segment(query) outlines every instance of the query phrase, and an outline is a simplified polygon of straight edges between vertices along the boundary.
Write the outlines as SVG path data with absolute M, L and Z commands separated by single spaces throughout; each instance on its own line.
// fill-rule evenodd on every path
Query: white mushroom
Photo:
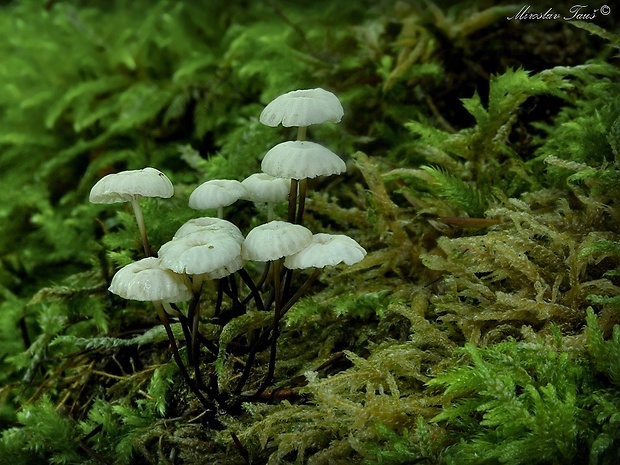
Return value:
M 146 256 L 150 255 L 149 246 L 143 217 L 139 202 L 142 197 L 150 197 L 171 198 L 174 193 L 174 188 L 171 182 L 163 172 L 150 167 L 139 170 L 130 170 L 106 175 L 92 187 L 89 198 L 90 202 L 97 204 L 106 204 L 126 202 L 130 202 L 134 212 Z
M 316 143 L 305 141 L 289 141 L 278 144 L 267 152 L 262 161 L 261 167 L 263 172 L 275 177 L 299 179 L 314 178 L 318 176 L 338 174 L 342 173 L 346 171 L 346 164 L 340 157 L 328 149 Z
M 161 267 L 160 259 L 153 257 L 148 257 L 139 261 L 121 268 L 113 278 L 109 290 L 114 293 L 126 299 L 152 302 L 165 329 L 172 348 L 173 356 L 178 366 L 191 389 L 206 407 L 208 404 L 189 376 L 178 351 L 178 347 L 166 311 L 172 314 L 181 315 L 179 311 L 171 308 L 170 303 L 190 300 L 194 296 L 190 290 L 189 279 L 185 276 L 177 274 L 170 270 Z
M 150 167 L 139 170 L 130 170 L 106 175 L 93 186 L 90 193 L 90 202 L 100 204 L 109 204 L 114 203 L 129 202 L 136 198 L 147 197 L 153 197 L 170 198 L 174 193 L 174 188 L 171 182 L 163 172 Z
M 328 121 L 336 123 L 340 122 L 344 113 L 343 108 L 338 98 L 332 93 L 321 88 L 304 90 L 297 90 L 289 92 L 280 96 L 275 99 L 265 107 L 260 116 L 260 122 L 268 126 L 274 127 L 281 124 L 285 127 L 305 127 L 314 124 L 318 124 Z
M 318 233 L 313 236 L 312 243 L 296 254 L 285 257 L 284 266 L 290 269 L 322 268 L 326 266 L 332 266 L 342 263 L 349 265 L 355 264 L 363 259 L 366 255 L 366 250 L 362 247 L 353 239 L 345 235 L 337 235 Z
M 204 280 L 219 280 L 243 268 L 245 263 L 241 256 L 241 244 L 244 239 L 239 229 L 231 223 L 223 219 L 206 217 L 189 220 L 177 231 L 173 239 L 162 245 L 158 253 L 163 267 L 188 275 L 192 285 L 193 300 L 189 307 L 188 316 L 191 322 L 191 342 L 190 349 L 191 357 L 195 362 L 196 377 L 200 380 L 198 360 L 198 341 L 200 312 L 200 295 Z
M 298 252 L 311 243 L 312 239 L 312 232 L 308 229 L 302 226 L 282 221 L 273 221 L 256 227 L 249 232 L 242 246 L 242 258 L 246 260 L 263 261 L 273 261 Z
M 220 231 L 227 231 L 241 244 L 244 240 L 244 236 L 236 225 L 224 219 L 212 217 L 201 217 L 188 220 L 174 234 L 173 239 L 177 239 L 195 232 Z
M 240 182 L 235 180 L 211 180 L 202 184 L 195 189 L 190 196 L 189 201 L 189 207 L 196 210 L 217 209 L 217 214 L 220 219 L 223 215 L 223 207 L 230 205 L 246 195 L 246 190 Z
M 254 173 L 240 182 L 247 189 L 247 194 L 245 198 L 254 202 L 282 202 L 287 200 L 289 188 L 290 180 L 286 178 L 271 176 L 265 173 Z
M 192 296 L 187 278 L 162 267 L 159 259 L 154 257 L 148 257 L 125 266 L 118 271 L 114 276 L 109 287 L 109 291 L 126 299 L 131 300 L 159 302 L 177 302 L 190 300 Z
M 240 182 L 246 188 L 247 194 L 245 198 L 255 203 L 264 202 L 267 204 L 268 212 L 268 221 L 273 220 L 273 209 L 274 203 L 286 201 L 288 197 L 290 188 L 290 179 L 286 178 L 276 177 L 271 176 L 265 173 L 255 173 Z
M 158 253 L 163 267 L 178 273 L 183 273 L 191 275 L 199 275 L 203 278 L 208 277 L 208 273 L 214 273 L 220 278 L 236 271 L 243 266 L 243 261 L 239 259 L 241 252 L 241 245 L 237 238 L 229 231 L 223 230 L 212 230 L 206 229 L 188 234 L 163 244 Z
M 281 272 L 281 258 L 297 252 L 306 247 L 312 240 L 312 232 L 303 226 L 281 221 L 273 221 L 256 227 L 249 232 L 243 244 L 242 255 L 244 259 L 267 262 L 272 266 L 271 275 L 273 282 L 274 318 L 273 316 L 270 362 L 265 380 L 260 386 L 265 386 L 270 380 L 273 375 L 274 364 L 276 352 L 278 327 L 283 311 L 285 289 L 286 285 Z

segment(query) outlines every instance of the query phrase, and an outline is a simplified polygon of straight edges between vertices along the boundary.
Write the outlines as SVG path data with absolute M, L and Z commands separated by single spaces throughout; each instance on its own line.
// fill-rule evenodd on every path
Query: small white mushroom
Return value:
M 268 212 L 268 221 L 273 220 L 273 209 L 274 203 L 287 201 L 290 188 L 290 179 L 271 176 L 265 173 L 254 173 L 241 182 L 247 191 L 246 199 L 255 203 L 264 202 L 267 204 Z
M 195 189 L 190 196 L 189 201 L 189 207 L 196 210 L 200 210 L 217 209 L 217 216 L 221 218 L 223 215 L 223 207 L 230 205 L 246 195 L 246 190 L 240 182 L 235 180 L 211 180 L 202 184 Z
M 203 279 L 210 273 L 216 273 L 219 278 L 232 273 L 243 267 L 243 261 L 239 259 L 241 252 L 241 245 L 237 238 L 229 231 L 221 230 L 204 230 L 188 234 L 163 244 L 158 253 L 163 267 L 178 273 L 183 273 L 191 275 L 200 275 Z
M 241 244 L 244 240 L 244 236 L 236 225 L 224 219 L 212 217 L 202 217 L 189 220 L 180 227 L 173 236 L 174 240 L 195 232 L 220 231 L 227 231 Z
M 198 356 L 198 341 L 200 313 L 200 296 L 204 280 L 217 280 L 224 278 L 241 269 L 245 263 L 241 256 L 241 244 L 244 238 L 241 232 L 234 224 L 222 219 L 205 217 L 189 220 L 175 234 L 173 239 L 162 245 L 158 253 L 162 266 L 178 273 L 189 275 L 194 299 L 190 305 L 188 312 L 192 324 L 190 350 L 195 361 Z M 199 379 L 199 365 L 195 365 L 196 375 Z
M 312 242 L 312 232 L 308 229 L 302 226 L 282 221 L 272 221 L 265 224 L 253 228 L 247 235 L 242 247 L 242 258 L 246 260 L 263 261 L 274 261 L 286 256 L 291 255 L 300 251 Z
M 313 236 L 312 243 L 299 252 L 285 258 L 284 266 L 290 269 L 322 268 L 326 266 L 334 266 L 340 263 L 351 265 L 361 261 L 366 255 L 366 250 L 362 247 L 353 239 L 345 235 L 336 235 L 330 234 L 318 233 Z
M 275 177 L 299 179 L 314 178 L 318 176 L 338 174 L 342 173 L 346 171 L 346 164 L 340 157 L 328 149 L 316 143 L 305 141 L 289 141 L 278 144 L 267 152 L 262 161 L 261 168 L 263 172 Z
M 289 192 L 290 180 L 286 178 L 271 176 L 265 173 L 254 173 L 240 182 L 246 188 L 247 192 L 246 199 L 255 202 L 282 202 L 286 201 Z
M 340 122 L 344 113 L 343 108 L 338 98 L 332 93 L 321 88 L 291 91 L 276 98 L 264 108 L 260 116 L 260 122 L 268 126 L 275 127 L 281 124 L 285 127 L 304 127 L 329 121 L 336 123 Z
M 171 198 L 174 193 L 174 188 L 171 182 L 163 172 L 150 167 L 139 170 L 130 170 L 106 175 L 93 186 L 90 193 L 90 202 L 98 204 L 106 204 L 126 202 L 131 202 L 134 198 L 149 197 Z
M 154 257 L 148 257 L 125 266 L 119 270 L 114 276 L 109 287 L 109 291 L 126 299 L 131 300 L 159 302 L 177 302 L 190 300 L 192 296 L 187 278 L 162 267 L 159 259 Z
M 169 322 L 168 313 L 180 316 L 180 312 L 172 308 L 170 303 L 190 300 L 193 296 L 190 287 L 189 279 L 185 276 L 177 274 L 170 270 L 161 267 L 160 259 L 153 257 L 148 257 L 139 261 L 121 268 L 113 278 L 109 290 L 114 293 L 126 299 L 152 302 L 165 329 L 172 348 L 174 359 L 191 389 L 206 407 L 207 403 L 200 391 L 196 388 L 188 374 L 182 359 L 179 354 L 177 344 Z
M 163 172 L 150 167 L 139 170 L 130 170 L 106 175 L 92 187 L 89 198 L 90 202 L 97 204 L 105 204 L 130 202 L 134 212 L 144 248 L 145 253 L 148 257 L 150 253 L 145 224 L 139 202 L 142 197 L 150 197 L 171 198 L 174 193 L 174 188 L 171 182 Z

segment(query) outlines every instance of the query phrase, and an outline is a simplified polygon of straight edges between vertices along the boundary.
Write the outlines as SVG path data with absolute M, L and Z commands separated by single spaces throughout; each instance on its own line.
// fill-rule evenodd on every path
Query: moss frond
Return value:
M 463 212 L 472 217 L 482 217 L 489 203 L 484 200 L 483 194 L 474 187 L 466 183 L 457 177 L 441 169 L 422 165 L 421 169 L 430 176 L 430 182 L 429 186 L 431 193 L 445 200 L 449 205 L 453 205 L 457 213 Z

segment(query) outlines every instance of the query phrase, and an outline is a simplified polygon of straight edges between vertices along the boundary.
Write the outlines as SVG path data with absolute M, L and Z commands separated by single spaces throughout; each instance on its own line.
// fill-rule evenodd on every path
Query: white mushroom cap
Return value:
M 353 239 L 345 235 L 337 235 L 318 233 L 313 236 L 312 243 L 296 254 L 285 257 L 284 266 L 290 269 L 321 268 L 328 266 L 332 266 L 342 263 L 349 265 L 355 264 L 363 259 L 366 255 L 366 250 L 362 247 Z
M 312 242 L 312 232 L 303 226 L 276 220 L 253 228 L 248 234 L 242 246 L 242 256 L 245 260 L 264 261 L 272 261 L 299 252 Z
M 241 244 L 244 240 L 244 236 L 236 225 L 226 220 L 213 217 L 199 217 L 201 218 L 190 219 L 179 228 L 174 235 L 172 239 L 177 239 L 195 232 L 220 231 L 227 231 Z
M 329 120 L 335 123 L 340 122 L 344 113 L 343 108 L 338 98 L 332 93 L 321 88 L 317 88 L 306 90 L 297 90 L 289 92 L 280 96 L 275 99 L 265 107 L 260 116 L 260 122 L 268 126 L 275 127 L 281 124 L 285 127 L 300 126 L 308 126 L 314 124 L 319 124 Z
M 235 272 L 244 267 L 246 261 L 241 258 L 240 254 L 231 261 L 222 267 L 216 269 L 212 271 L 205 273 L 201 275 L 203 279 L 207 279 L 214 280 L 222 278 L 227 276 Z
M 340 157 L 328 149 L 316 143 L 305 141 L 288 141 L 279 144 L 268 151 L 264 157 L 261 165 L 262 171 L 272 176 L 277 177 L 298 179 L 311 178 L 323 175 L 339 174 L 346 171 L 346 164 Z
M 202 184 L 195 189 L 190 196 L 189 201 L 189 207 L 198 210 L 203 210 L 224 207 L 232 204 L 246 195 L 246 191 L 239 181 L 233 180 L 211 180 Z
M 124 202 L 129 202 L 136 198 L 145 197 L 154 197 L 169 198 L 173 196 L 174 192 L 174 188 L 171 182 L 163 172 L 150 167 L 139 170 L 131 170 L 110 174 L 105 176 L 94 185 L 91 190 L 89 199 L 91 203 L 106 204 Z
M 226 267 L 230 268 L 231 273 L 239 269 L 244 265 L 237 260 L 241 253 L 241 245 L 237 238 L 230 232 L 225 230 L 207 230 L 194 232 L 172 240 L 162 245 L 158 253 L 163 267 L 178 273 L 184 273 L 194 275 L 199 275 L 220 271 Z
M 247 192 L 246 199 L 255 202 L 282 202 L 287 200 L 290 188 L 290 179 L 286 178 L 276 177 L 271 176 L 265 173 L 255 173 L 240 182 L 246 188 Z
M 192 296 L 187 278 L 162 267 L 159 259 L 154 257 L 148 257 L 121 268 L 114 276 L 109 287 L 109 291 L 129 300 L 148 301 L 177 302 L 190 300 Z

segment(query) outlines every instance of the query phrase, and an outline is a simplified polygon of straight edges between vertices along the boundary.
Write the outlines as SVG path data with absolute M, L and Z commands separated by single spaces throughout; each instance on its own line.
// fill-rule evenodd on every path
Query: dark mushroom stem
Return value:
M 271 344 L 268 370 L 265 378 L 255 394 L 256 397 L 260 395 L 272 382 L 275 371 L 275 366 L 277 347 L 277 342 L 279 334 L 279 325 L 282 314 L 282 296 L 283 285 L 281 273 L 281 267 L 284 259 L 279 259 L 272 262 L 274 289 L 274 317 L 271 332 Z
M 281 317 L 285 315 L 288 310 L 295 304 L 314 282 L 320 275 L 323 269 L 324 268 L 316 268 L 313 272 L 303 284 L 299 288 L 286 302 L 282 307 L 281 312 Z
M 196 275 L 193 279 L 192 289 L 194 294 L 190 306 L 191 310 L 191 342 L 188 346 L 192 359 L 197 388 L 208 393 L 215 400 L 219 395 L 217 383 L 210 382 L 209 386 L 205 385 L 202 375 L 200 365 L 200 350 L 199 341 L 204 341 L 199 328 L 201 313 L 200 297 L 204 280 L 202 275 Z M 217 353 L 217 348 L 211 347 L 210 349 L 213 354 Z M 218 285 L 218 290 L 223 289 L 223 286 Z M 221 284 L 221 280 L 217 283 Z
M 224 290 L 222 283 L 218 280 L 217 289 L 216 303 L 215 305 L 214 316 L 219 316 L 221 311 L 221 307 L 223 302 Z
M 231 299 L 232 309 L 232 317 L 239 316 L 243 311 L 243 307 L 240 302 L 239 297 L 239 291 L 238 287 L 237 282 L 234 275 L 230 275 L 227 277 L 222 279 L 226 285 Z
M 307 180 L 308 179 L 304 178 L 300 180 L 296 180 L 299 186 L 295 188 L 298 190 L 298 197 L 293 204 L 293 209 L 295 209 L 295 203 L 298 203 L 296 216 L 294 215 L 292 220 L 289 220 L 290 222 L 300 224 L 301 226 L 303 219 L 303 213 L 305 206 L 305 199 L 307 187 Z M 307 126 L 299 126 L 297 132 L 297 141 L 304 141 L 306 138 Z
M 259 291 L 259 287 L 255 284 L 248 272 L 242 267 L 238 272 L 240 276 L 246 285 L 250 290 L 251 294 L 241 301 L 240 304 L 242 306 L 246 305 L 250 298 L 250 296 L 254 298 L 256 305 L 258 311 L 264 311 L 265 307 Z M 262 285 L 262 283 L 259 284 Z
M 307 191 L 307 178 L 304 178 L 298 181 L 299 185 L 298 201 L 297 214 L 295 222 L 300 225 L 303 223 L 303 216 L 305 208 L 305 203 Z
M 291 181 L 288 200 L 288 222 L 295 223 L 296 217 L 297 197 L 297 193 L 299 181 L 292 178 Z
M 175 338 L 171 328 L 169 320 L 161 302 L 153 302 L 159 317 L 165 329 L 172 348 L 173 357 L 178 366 L 190 389 L 202 404 L 205 409 L 212 412 L 213 408 L 205 398 L 190 377 L 179 353 Z
M 168 303 L 162 303 L 166 314 L 177 318 L 180 324 L 183 331 L 186 344 L 191 340 L 191 330 L 188 318 L 183 315 L 178 309 L 174 308 Z M 193 359 L 191 351 L 188 350 L 188 363 L 191 364 Z
M 279 306 L 276 303 L 276 311 L 274 315 L 274 321 L 271 331 L 266 331 L 254 340 L 247 358 L 244 370 L 233 392 L 236 395 L 240 395 L 249 377 L 256 356 L 271 334 L 271 349 L 268 371 L 267 375 L 256 392 L 252 393 L 252 399 L 257 400 L 261 395 L 269 386 L 272 380 L 275 368 L 275 357 L 276 353 L 274 346 L 276 345 L 279 334 L 279 323 L 288 310 L 296 303 L 320 275 L 323 269 L 319 268 L 314 271 L 302 285 L 285 303 L 281 302 Z
M 242 392 L 243 388 L 249 377 L 252 367 L 254 363 L 255 357 L 269 332 L 262 333 L 262 335 L 255 339 L 250 348 L 248 356 L 246 360 L 245 367 L 236 387 L 233 392 L 234 395 L 238 395 Z

